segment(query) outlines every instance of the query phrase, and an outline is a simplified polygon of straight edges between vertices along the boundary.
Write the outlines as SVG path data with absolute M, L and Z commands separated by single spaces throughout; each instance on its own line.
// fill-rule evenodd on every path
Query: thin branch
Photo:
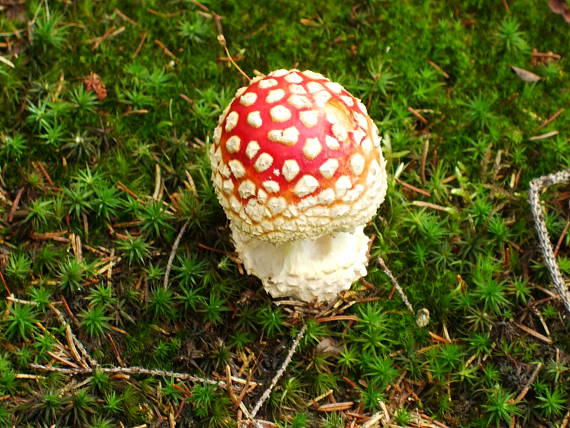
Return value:
M 31 364 L 30 367 L 37 370 L 62 373 L 72 375 L 92 374 L 96 371 L 112 374 L 126 374 L 139 375 L 158 376 L 169 377 L 203 383 L 217 385 L 223 388 L 227 388 L 227 382 L 214 380 L 195 376 L 187 373 L 182 373 L 162 370 L 150 369 L 135 366 L 131 367 L 107 367 L 85 368 L 65 368 L 49 366 L 37 364 Z M 246 385 L 246 380 L 237 377 L 231 376 L 231 381 Z
M 73 341 L 85 359 L 88 361 L 89 365 L 97 367 L 99 364 L 96 360 L 89 355 L 81 341 L 76 337 L 72 330 L 70 326 L 65 319 L 63 315 L 51 302 L 49 306 L 51 310 L 55 313 L 60 323 L 64 326 L 66 330 L 66 334 L 69 334 L 73 340 Z
M 552 185 L 570 181 L 570 170 L 565 170 L 556 173 L 534 179 L 530 182 L 529 197 L 529 202 L 531 206 L 531 211 L 535 225 L 544 259 L 554 285 L 554 287 L 560 296 L 567 311 L 570 313 L 570 296 L 564 280 L 558 267 L 548 232 L 546 226 L 545 215 L 540 203 L 539 196 L 540 192 L 547 187 Z
M 305 324 L 301 329 L 298 334 L 289 351 L 287 356 L 283 362 L 280 368 L 276 374 L 273 378 L 268 388 L 264 392 L 260 398 L 256 403 L 251 413 L 250 414 L 250 418 L 253 420 L 262 406 L 269 396 L 271 392 L 277 383 L 284 373 L 287 367 L 291 361 L 294 354 L 298 346 L 306 331 L 307 325 Z
M 168 260 L 165 274 L 163 284 L 163 288 L 168 288 L 168 283 L 171 270 L 175 255 L 178 247 L 180 243 L 182 237 L 188 225 L 189 225 L 190 219 L 188 219 L 182 226 L 176 238 L 174 243 Z
M 385 274 L 387 275 L 398 292 L 407 308 L 414 314 L 415 312 L 412 306 L 403 290 L 390 270 L 387 266 L 384 260 L 380 257 L 377 258 L 378 262 L 382 268 Z

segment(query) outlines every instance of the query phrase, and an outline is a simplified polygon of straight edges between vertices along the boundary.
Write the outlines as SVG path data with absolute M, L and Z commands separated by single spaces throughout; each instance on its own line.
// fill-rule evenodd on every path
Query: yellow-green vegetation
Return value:
M 358 425 L 386 406 L 394 423 L 406 426 L 422 413 L 451 427 L 530 426 L 561 424 L 569 406 L 570 328 L 563 305 L 550 291 L 550 280 L 537 245 L 526 194 L 531 178 L 570 167 L 570 72 L 569 25 L 542 1 L 332 1 L 146 0 L 0 1 L 0 314 L 0 426 L 150 426 L 235 427 L 238 409 L 224 388 L 171 377 L 95 372 L 75 375 L 40 370 L 32 364 L 71 368 L 92 364 L 70 335 L 71 330 L 101 367 L 137 366 L 188 373 L 205 378 L 225 379 L 227 365 L 233 374 L 262 384 L 241 398 L 250 410 L 280 365 L 302 323 L 309 325 L 296 355 L 258 416 L 282 427 L 341 427 L 354 420 Z M 368 275 L 324 322 L 313 319 L 320 309 L 275 306 L 255 278 L 242 275 L 230 241 L 228 225 L 211 186 L 207 148 L 219 114 L 245 79 L 231 64 L 216 36 L 223 33 L 235 62 L 249 75 L 284 68 L 312 69 L 338 81 L 365 103 L 383 135 L 390 181 L 387 199 L 366 231 L 375 236 Z M 553 186 L 543 196 L 547 209 L 547 223 L 564 277 L 570 277 L 569 187 Z M 426 307 L 432 315 L 428 326 L 420 329 L 376 261 L 379 255 L 386 261 L 416 309 Z M 317 409 L 334 401 L 352 403 L 347 410 L 328 413 Z M 171 267 L 167 264 L 180 229 L 187 223 Z M 537 76 L 513 73 L 512 65 L 533 73 Z M 314 398 L 330 393 L 309 407 Z

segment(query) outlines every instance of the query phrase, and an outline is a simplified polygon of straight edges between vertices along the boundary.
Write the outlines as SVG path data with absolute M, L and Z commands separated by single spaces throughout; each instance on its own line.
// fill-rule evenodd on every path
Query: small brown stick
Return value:
M 411 113 L 419 120 L 423 123 L 426 124 L 428 124 L 428 120 L 423 116 L 421 115 L 419 111 L 410 106 L 406 109 Z
M 31 364 L 30 367 L 37 370 L 52 372 L 56 372 L 73 375 L 91 374 L 96 371 L 112 374 L 119 374 L 142 375 L 169 377 L 210 384 L 226 388 L 227 383 L 224 381 L 220 381 L 199 377 L 186 373 L 181 373 L 162 370 L 150 369 L 135 366 L 131 367 L 107 367 L 85 368 L 72 368 L 72 369 L 35 364 Z M 231 380 L 235 382 L 245 383 L 245 379 L 236 378 L 232 376 Z
M 305 333 L 308 324 L 304 324 L 290 348 L 288 353 L 280 368 L 276 374 L 273 378 L 268 388 L 264 392 L 255 405 L 250 415 L 250 419 L 253 420 L 277 383 L 284 373 L 287 367 L 291 361 L 294 354 L 299 344 Z
M 443 206 L 428 202 L 422 201 L 413 201 L 412 204 L 416 206 L 434 209 L 439 211 L 448 212 L 449 212 L 449 209 Z
M 240 408 L 240 402 L 234 393 L 232 386 L 231 375 L 231 369 L 230 367 L 227 363 L 225 369 L 226 379 L 226 384 L 230 386 L 227 389 L 229 396 L 231 400 L 237 408 Z
M 91 366 L 95 366 L 95 367 L 99 365 L 97 361 L 90 356 L 81 342 L 77 338 L 71 329 L 70 325 L 67 322 L 59 310 L 55 306 L 54 304 L 50 303 L 49 305 L 50 309 L 54 312 L 60 323 L 67 329 L 69 328 L 69 333 L 73 340 L 76 346 L 79 350 L 83 356 Z
M 559 131 L 555 130 L 547 133 L 531 137 L 528 138 L 529 141 L 536 141 L 550 138 L 559 134 Z
M 421 159 L 420 176 L 423 184 L 427 183 L 426 182 L 426 176 L 425 172 L 426 168 L 427 158 L 429 150 L 429 139 L 425 139 L 423 146 L 422 157 Z
M 378 257 L 377 260 L 384 272 L 389 278 L 393 285 L 399 293 L 404 303 L 409 310 L 414 314 L 415 312 L 411 304 L 408 299 L 403 290 L 390 270 L 387 266 L 384 260 L 380 257 Z
M 106 333 L 106 335 L 109 341 L 110 342 L 116 358 L 118 362 L 121 367 L 125 367 L 126 365 L 119 352 L 119 350 L 117 346 L 110 333 Z
M 6 58 L 2 56 L 0 56 L 0 62 L 1 62 L 7 65 L 12 68 L 15 68 L 15 65 L 11 61 Z
M 556 258 L 566 235 L 570 226 L 570 220 L 568 220 L 565 225 L 563 230 L 559 238 L 556 246 L 554 250 L 554 257 Z
M 88 366 L 80 356 L 74 343 L 73 334 L 69 325 L 68 324 L 65 328 L 65 332 L 68 345 L 72 356 L 83 368 L 87 368 Z
M 531 181 L 529 192 L 529 202 L 531 206 L 531 211 L 537 232 L 544 259 L 554 285 L 554 287 L 561 298 L 567 311 L 570 313 L 570 296 L 564 280 L 561 274 L 553 251 L 548 232 L 546 228 L 545 215 L 540 203 L 539 194 L 546 187 L 556 184 L 570 181 L 570 169 L 549 175 L 540 177 Z
M 514 325 L 525 332 L 538 339 L 548 344 L 552 344 L 553 343 L 551 339 L 545 336 L 526 326 L 525 325 L 514 322 L 513 323 Z
M 190 221 L 188 218 L 182 226 L 175 240 L 168 260 L 164 278 L 163 283 L 163 288 L 168 288 L 168 284 L 170 273 L 176 252 L 179 245 L 182 237 L 188 225 Z
M 18 208 L 20 200 L 24 190 L 24 187 L 23 187 L 19 189 L 13 202 L 7 218 L 7 222 L 11 222 Z
M 541 129 L 545 127 L 551 123 L 559 117 L 565 110 L 564 107 L 556 112 L 551 116 L 543 121 L 538 128 L 539 129 Z
M 502 0 L 502 3 L 507 13 L 510 13 L 510 9 L 508 4 L 507 1 L 508 0 Z
M 160 166 L 157 162 L 155 165 L 155 186 L 154 191 L 152 197 L 152 199 L 157 200 L 159 199 L 159 196 L 161 188 L 162 183 L 161 176 L 161 170 Z
M 26 305 L 32 306 L 36 306 L 38 305 L 36 302 L 30 301 L 25 300 L 14 297 L 14 295 L 13 294 L 9 294 L 5 299 L 11 302 Z
M 320 406 L 315 410 L 322 412 L 330 412 L 347 410 L 351 408 L 354 404 L 353 400 L 347 402 L 341 402 L 337 403 L 325 404 Z
M 117 184 L 118 188 L 124 191 L 134 198 L 138 200 L 139 199 L 137 195 L 125 185 L 120 181 L 118 181 Z
M 195 5 L 204 11 L 204 12 L 211 13 L 211 11 L 206 6 L 199 2 L 195 0 L 191 0 L 194 5 Z
M 8 296 L 8 297 L 12 296 L 11 290 L 9 288 L 7 284 L 3 275 L 2 270 L 0 270 L 0 279 L 5 290 Z
M 124 114 L 125 116 L 137 114 L 148 114 L 149 112 L 149 110 L 148 109 L 144 109 L 130 110 L 130 106 L 129 108 Z
M 430 193 L 425 190 L 422 189 L 407 183 L 403 181 L 398 178 L 396 178 L 396 181 L 403 186 L 413 191 L 423 195 L 426 196 L 430 197 L 431 195 Z
M 146 40 L 147 34 L 146 32 L 143 32 L 141 36 L 141 39 L 137 47 L 132 55 L 134 57 L 136 57 L 140 52 Z
M 557 59 L 561 59 L 561 56 L 558 54 L 552 52 L 548 52 L 544 53 L 545 52 L 539 52 L 535 50 L 537 49 L 533 49 L 533 51 L 530 56 L 544 58 Z
M 334 321 L 359 321 L 359 318 L 353 315 L 338 315 L 334 316 L 324 317 L 316 319 L 317 324 L 318 323 L 322 323 Z
M 527 394 L 531 386 L 535 381 L 539 373 L 543 366 L 544 365 L 540 362 L 539 362 L 528 380 L 524 387 L 514 400 L 514 403 L 518 403 L 518 402 L 522 401 Z
M 128 22 L 133 25 L 138 25 L 138 23 L 129 17 L 120 10 L 117 8 L 115 8 L 114 10 L 114 14 L 115 13 L 124 20 Z
M 434 62 L 430 60 L 428 60 L 429 65 L 431 66 L 439 72 L 447 79 L 449 79 L 450 75 L 446 72 L 438 65 Z
M 100 45 L 103 41 L 111 37 L 118 35 L 123 32 L 126 28 L 124 26 L 117 29 L 113 26 L 107 30 L 102 36 L 91 39 L 86 42 L 89 43 L 93 43 L 92 50 L 96 50 Z
M 378 412 L 374 414 L 368 420 L 361 425 L 361 428 L 370 428 L 377 427 L 381 426 L 380 423 L 381 419 L 383 419 L 383 414 L 379 412 Z M 381 422 L 384 424 L 387 422 L 385 420 Z M 386 426 L 387 425 L 382 425 L 382 426 Z
M 228 49 L 225 37 L 224 36 L 220 31 L 217 37 L 217 39 L 220 44 L 224 49 L 226 53 L 228 59 L 233 66 L 249 81 L 251 81 L 251 79 L 239 66 L 234 60 Z M 219 20 L 216 20 L 216 23 L 219 23 Z M 221 23 L 220 26 L 221 28 Z
M 159 40 L 155 39 L 157 40 L 154 41 L 156 45 L 158 45 L 163 52 L 168 56 L 175 60 L 179 59 L 174 54 L 174 53 L 167 48 L 166 45 Z
M 33 162 L 33 163 L 41 172 L 44 177 L 47 181 L 49 185 L 53 187 L 55 185 L 54 184 L 50 176 L 43 165 L 40 161 L 36 161 L 38 162 Z
M 332 394 L 333 394 L 334 390 L 333 389 L 329 389 L 329 390 L 322 394 L 318 396 L 305 405 L 307 406 L 305 407 L 310 407 Z
M 81 368 L 74 363 L 64 358 L 63 358 L 56 354 L 50 351 L 46 351 L 47 354 L 57 361 L 67 366 L 72 367 L 72 369 L 79 369 Z
M 173 18 L 179 15 L 180 15 L 181 11 L 174 12 L 170 13 L 165 13 L 159 12 L 153 9 L 149 8 L 147 8 L 147 11 L 151 14 L 158 17 L 167 18 Z

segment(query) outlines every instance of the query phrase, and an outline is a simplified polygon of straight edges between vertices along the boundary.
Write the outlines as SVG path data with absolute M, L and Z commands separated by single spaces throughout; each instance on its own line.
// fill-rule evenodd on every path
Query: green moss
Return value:
M 451 425 L 478 426 L 508 424 L 512 418 L 527 426 L 558 422 L 569 393 L 567 372 L 570 335 L 561 304 L 535 286 L 549 287 L 550 279 L 538 252 L 526 195 L 531 178 L 570 167 L 570 118 L 569 53 L 566 23 L 543 2 L 509 1 L 509 9 L 478 0 L 437 2 L 433 1 L 256 2 L 253 8 L 238 0 L 91 1 L 74 2 L 31 1 L 0 10 L 0 55 L 12 63 L 0 62 L 0 269 L 6 282 L 0 289 L 0 359 L 1 425 L 115 426 L 164 423 L 172 414 L 188 426 L 232 426 L 236 410 L 228 395 L 214 387 L 171 379 L 96 375 L 76 388 L 70 376 L 52 372 L 37 382 L 15 374 L 33 372 L 30 363 L 54 363 L 53 356 L 69 339 L 49 304 L 61 311 L 91 354 L 104 366 L 126 364 L 188 372 L 203 377 L 249 368 L 255 381 L 267 382 L 282 361 L 300 322 L 299 313 L 273 305 L 255 278 L 240 275 L 224 215 L 211 186 L 207 148 L 219 114 L 245 79 L 229 62 L 216 37 L 221 27 L 232 55 L 248 75 L 280 68 L 314 69 L 338 81 L 364 101 L 383 135 L 390 185 L 385 203 L 367 230 L 374 235 L 367 283 L 355 286 L 357 303 L 343 310 L 350 320 L 318 322 L 303 314 L 308 327 L 300 349 L 260 415 L 282 426 L 336 426 L 352 422 L 347 413 L 324 414 L 305 404 L 331 388 L 336 401 L 354 401 L 370 414 L 379 410 L 379 402 L 398 402 L 386 386 L 398 381 L 421 393 L 404 407 L 392 409 L 399 424 L 408 424 L 417 408 Z M 547 227 L 555 244 L 567 226 L 567 191 L 559 185 L 545 192 Z M 432 317 L 428 328 L 420 330 L 374 259 L 384 257 L 415 308 L 428 308 Z M 512 403 L 537 361 L 546 365 L 522 403 Z M 558 252 L 563 275 L 570 273 L 568 233 Z M 513 321 L 546 335 L 542 322 L 548 325 L 552 346 L 525 333 Z M 525 83 L 512 71 L 513 64 L 543 77 L 539 82 Z M 166 265 L 179 229 L 189 221 L 171 267 Z M 561 55 L 545 63 L 532 56 L 533 50 Z M 250 409 L 261 392 L 259 387 L 243 400 Z M 30 300 L 32 305 L 8 301 L 6 288 L 17 298 Z M 530 137 L 558 131 L 557 135 L 532 141 Z M 95 72 L 107 89 L 96 88 Z M 410 106 L 427 120 L 418 120 Z

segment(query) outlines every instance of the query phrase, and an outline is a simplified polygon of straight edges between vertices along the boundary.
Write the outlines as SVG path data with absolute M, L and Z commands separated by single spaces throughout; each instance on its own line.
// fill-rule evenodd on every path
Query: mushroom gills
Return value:
M 339 292 L 349 289 L 353 282 L 366 275 L 369 238 L 363 233 L 364 226 L 359 226 L 350 231 L 342 231 L 317 238 L 275 244 L 255 238 L 243 233 L 232 225 L 232 236 L 237 250 L 248 273 L 261 279 L 266 290 L 274 297 L 292 297 L 306 301 L 319 300 L 333 300 Z

